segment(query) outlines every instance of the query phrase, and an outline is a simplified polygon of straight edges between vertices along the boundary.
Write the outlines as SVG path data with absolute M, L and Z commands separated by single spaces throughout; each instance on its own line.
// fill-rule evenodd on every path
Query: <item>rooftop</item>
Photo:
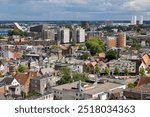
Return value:
M 102 92 L 106 92 L 110 90 L 118 87 L 123 86 L 123 84 L 116 83 L 106 82 L 107 83 L 102 83 L 95 85 L 87 83 L 88 84 L 84 87 L 82 88 L 89 88 L 87 89 L 84 91 L 82 92 L 85 94 L 90 94 L 91 95 L 96 94 Z M 66 89 L 67 90 L 77 91 L 77 86 L 79 82 L 78 81 L 76 82 L 71 83 L 58 86 L 54 87 L 53 88 L 53 89 L 60 90 Z M 90 88 L 88 87 L 92 87 Z

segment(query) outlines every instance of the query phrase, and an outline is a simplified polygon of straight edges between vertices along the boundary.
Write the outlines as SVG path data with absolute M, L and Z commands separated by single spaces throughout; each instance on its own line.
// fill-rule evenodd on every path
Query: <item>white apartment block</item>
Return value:
M 142 16 L 140 16 L 139 24 L 143 25 L 141 24 L 143 24 L 144 17 Z
M 85 42 L 85 30 L 82 28 L 78 28 L 76 29 L 77 33 L 77 41 L 78 43 Z
M 70 29 L 66 28 L 62 27 L 64 28 L 60 28 L 58 32 L 58 39 L 60 42 L 61 43 L 69 43 L 70 41 Z
M 137 23 L 137 16 L 132 16 L 131 21 L 131 25 L 136 25 Z
M 76 43 L 80 43 L 85 42 L 85 29 L 84 29 L 80 27 L 76 27 L 78 28 L 74 28 L 71 32 L 72 36 L 71 39 L 72 37 L 72 42 Z

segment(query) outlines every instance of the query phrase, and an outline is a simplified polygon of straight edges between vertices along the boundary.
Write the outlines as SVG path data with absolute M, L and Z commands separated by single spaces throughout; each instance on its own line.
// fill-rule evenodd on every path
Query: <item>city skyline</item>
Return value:
M 144 16 L 144 20 L 149 20 L 150 18 L 150 10 L 149 6 L 150 2 L 149 0 L 143 0 L 142 2 L 139 0 L 93 0 L 95 1 L 89 0 L 74 0 L 70 1 L 66 0 L 26 0 L 27 1 L 19 0 L 0 0 L 1 7 L 0 8 L 0 20 L 105 20 L 109 19 L 114 20 L 130 20 L 132 15 L 133 16 Z

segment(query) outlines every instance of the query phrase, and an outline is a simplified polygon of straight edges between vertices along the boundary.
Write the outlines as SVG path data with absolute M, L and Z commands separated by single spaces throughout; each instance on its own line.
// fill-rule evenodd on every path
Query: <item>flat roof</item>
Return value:
M 97 84 L 97 86 L 95 88 L 87 90 L 82 93 L 87 94 L 91 94 L 89 95 L 96 94 L 102 92 L 108 92 L 106 91 L 119 87 L 124 85 L 122 84 L 113 83 L 109 82 L 107 82 L 103 84 Z
M 102 92 L 107 92 L 109 90 L 119 87 L 125 85 L 123 84 L 115 83 L 107 82 L 103 84 L 102 83 L 98 84 L 96 84 L 98 85 L 93 88 L 88 89 L 84 91 L 82 91 L 82 93 L 87 94 L 91 94 L 89 95 L 96 94 Z M 65 89 L 75 91 L 77 91 L 77 89 L 71 89 L 73 88 L 77 88 L 77 84 L 80 83 L 78 81 L 76 82 L 70 83 L 58 86 L 52 88 L 52 89 L 61 90 Z M 88 82 L 87 84 L 89 84 Z

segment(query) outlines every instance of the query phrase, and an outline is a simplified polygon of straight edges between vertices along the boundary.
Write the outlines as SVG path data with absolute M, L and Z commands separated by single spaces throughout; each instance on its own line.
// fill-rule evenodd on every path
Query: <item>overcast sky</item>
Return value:
M 150 0 L 0 0 L 0 20 L 105 20 L 109 19 L 116 20 L 130 20 L 132 15 L 143 16 L 144 16 L 144 19 L 149 20 L 150 20 Z

